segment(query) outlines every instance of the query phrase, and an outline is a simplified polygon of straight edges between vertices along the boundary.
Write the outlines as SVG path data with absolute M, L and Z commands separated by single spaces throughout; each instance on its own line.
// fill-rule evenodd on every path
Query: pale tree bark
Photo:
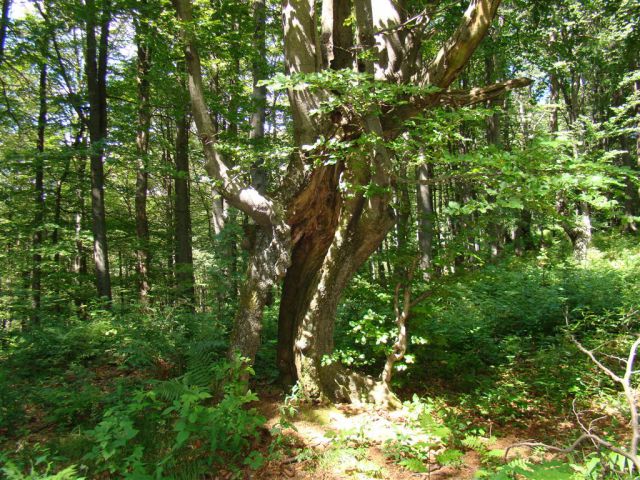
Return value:
M 96 284 L 98 296 L 107 299 L 110 305 L 111 299 L 111 283 L 108 252 L 107 233 L 104 199 L 104 168 L 103 164 L 105 148 L 104 143 L 107 137 L 107 92 L 106 87 L 110 15 L 108 2 L 105 2 L 99 15 L 96 5 L 95 0 L 86 0 L 87 19 L 86 24 L 86 44 L 85 69 L 87 80 L 90 113 L 88 121 L 91 146 L 90 162 L 91 180 L 92 225 L 94 241 L 94 257 L 96 276 Z M 98 26 L 100 31 L 99 41 L 95 38 Z
M 276 281 L 283 276 L 290 262 L 290 229 L 285 221 L 283 209 L 275 201 L 229 173 L 229 165 L 216 147 L 214 126 L 205 102 L 199 54 L 196 45 L 196 39 L 189 28 L 183 28 L 183 34 L 192 112 L 207 162 L 206 167 L 210 176 L 218 182 L 220 193 L 228 203 L 247 214 L 258 226 L 257 238 L 248 264 L 247 279 L 241 290 L 239 306 L 231 338 L 230 355 L 240 354 L 252 363 L 259 345 L 263 310 L 270 291 Z M 188 24 L 193 22 L 190 0 L 175 0 L 174 4 L 181 22 Z
M 136 258 L 136 267 L 138 279 L 138 292 L 140 301 L 143 306 L 148 304 L 150 255 L 149 246 L 149 226 L 147 212 L 147 201 L 149 160 L 148 155 L 151 118 L 150 91 L 151 43 L 149 27 L 144 18 L 136 22 L 137 68 L 137 102 L 136 163 L 135 216 L 137 241 Z M 141 4 L 146 7 L 146 1 Z

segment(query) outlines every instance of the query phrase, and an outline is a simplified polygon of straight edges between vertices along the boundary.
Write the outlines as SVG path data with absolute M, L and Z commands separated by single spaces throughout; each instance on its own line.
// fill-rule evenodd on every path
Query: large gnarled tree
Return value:
M 289 89 L 296 152 L 291 156 L 285 183 L 269 190 L 277 193 L 271 198 L 230 173 L 230 165 L 217 148 L 213 126 L 206 103 L 190 0 L 174 0 L 182 24 L 193 114 L 207 160 L 207 169 L 226 201 L 246 213 L 258 226 L 233 331 L 231 350 L 253 360 L 259 344 L 263 306 L 273 285 L 284 277 L 279 318 L 278 365 L 284 380 L 298 380 L 306 395 L 337 400 L 386 402 L 390 396 L 386 382 L 365 377 L 323 360 L 332 353 L 335 316 L 342 292 L 361 265 L 377 249 L 394 223 L 390 202 L 393 189 L 391 171 L 393 152 L 384 144 L 406 131 L 406 121 L 440 105 L 459 106 L 485 102 L 511 89 L 529 84 L 527 79 L 515 79 L 467 91 L 449 89 L 487 32 L 498 8 L 500 0 L 471 0 L 457 28 L 432 59 L 421 59 L 422 44 L 427 38 L 436 1 L 416 16 L 409 15 L 401 0 L 322 0 L 320 17 L 317 0 L 284 0 L 282 4 L 286 74 L 296 76 L 348 69 L 363 73 L 376 82 L 392 85 L 424 87 L 406 90 L 404 102 L 395 105 L 381 104 L 357 115 L 347 103 L 328 110 L 325 104 L 335 92 L 316 87 Z M 374 139 L 365 147 L 336 161 L 322 162 L 327 140 L 352 141 L 364 136 Z M 355 28 L 346 20 L 355 14 Z

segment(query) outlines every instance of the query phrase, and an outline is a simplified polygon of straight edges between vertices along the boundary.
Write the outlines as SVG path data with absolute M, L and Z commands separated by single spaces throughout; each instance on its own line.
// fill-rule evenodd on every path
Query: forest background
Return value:
M 635 359 L 639 321 L 640 3 L 633 0 L 439 0 L 284 0 L 174 0 L 48 0 L 29 2 L 3 0 L 0 37 L 0 467 L 7 478 L 214 478 L 218 475 L 284 478 L 291 463 L 312 476 L 333 471 L 334 478 L 397 478 L 401 471 L 495 478 L 635 478 L 640 468 Z M 296 420 L 323 405 L 348 403 L 364 409 L 394 408 L 407 413 L 395 435 L 376 445 L 360 431 L 332 432 L 329 448 L 319 451 L 295 431 Z M 385 455 L 387 466 L 371 465 L 372 447 Z M 530 443 L 510 452 L 500 436 Z M 336 474 L 347 462 L 335 452 L 347 452 L 356 466 Z M 474 471 L 461 473 L 474 454 Z M 278 411 L 274 424 L 265 404 Z

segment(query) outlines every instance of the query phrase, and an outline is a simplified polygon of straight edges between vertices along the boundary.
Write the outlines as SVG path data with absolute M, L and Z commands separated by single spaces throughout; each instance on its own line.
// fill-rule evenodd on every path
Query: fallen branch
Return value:
M 520 442 L 511 445 L 505 449 L 504 457 L 504 461 L 508 461 L 508 454 L 512 449 L 522 447 L 537 448 L 541 448 L 561 454 L 566 454 L 574 452 L 580 444 L 587 440 L 590 440 L 628 459 L 633 462 L 636 468 L 640 470 L 640 459 L 638 459 L 637 455 L 633 455 L 617 447 L 598 436 L 593 434 L 583 434 L 568 447 L 562 448 L 539 442 Z

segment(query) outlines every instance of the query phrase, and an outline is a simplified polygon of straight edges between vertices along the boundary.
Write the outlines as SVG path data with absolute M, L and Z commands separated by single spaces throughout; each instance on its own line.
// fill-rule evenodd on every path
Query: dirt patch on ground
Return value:
M 404 480 L 426 478 L 437 480 L 453 479 L 462 480 L 472 479 L 481 465 L 480 455 L 474 451 L 466 451 L 458 467 L 442 467 L 433 462 L 430 472 L 417 473 L 401 466 L 389 455 L 388 444 L 401 435 L 414 441 L 428 440 L 424 431 L 411 425 L 410 414 L 405 408 L 389 411 L 373 407 L 355 407 L 351 405 L 306 405 L 298 408 L 297 413 L 290 421 L 292 426 L 284 431 L 284 435 L 291 443 L 287 456 L 271 464 L 251 478 L 261 479 L 336 480 L 350 479 L 359 480 Z M 280 420 L 280 406 L 283 400 L 276 394 L 263 394 L 256 407 L 267 419 L 267 428 L 272 429 Z M 492 448 L 505 448 L 523 438 L 518 436 L 510 435 L 496 441 Z

